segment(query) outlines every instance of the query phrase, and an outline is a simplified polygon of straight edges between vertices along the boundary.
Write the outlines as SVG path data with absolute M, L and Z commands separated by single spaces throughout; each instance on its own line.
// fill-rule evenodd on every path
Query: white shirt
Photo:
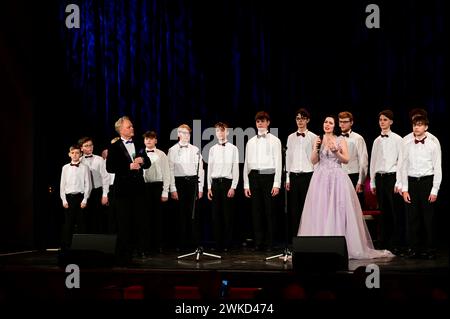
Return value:
M 127 150 L 129 154 L 131 159 L 134 160 L 136 156 L 136 152 L 135 148 L 134 143 L 125 143 L 128 141 L 123 138 L 121 138 L 122 143 L 123 143 Z
M 110 176 L 106 169 L 106 163 L 104 159 L 100 156 L 92 154 L 92 157 L 87 157 L 85 156 L 81 157 L 81 162 L 89 167 L 92 175 L 92 184 L 93 182 L 92 188 L 94 189 L 102 187 L 104 197 L 108 196 L 110 181 Z
M 346 140 L 347 141 L 349 156 L 349 162 L 346 164 L 342 164 L 342 168 L 349 174 L 354 174 L 358 172 L 359 176 L 357 184 L 365 185 L 364 184 L 367 175 L 368 167 L 368 154 L 366 144 L 362 136 L 357 133 L 350 131 L 349 136 Z
M 147 147 L 146 149 L 146 153 L 150 160 L 151 164 L 150 168 L 143 170 L 144 179 L 146 183 L 159 182 L 163 182 L 163 187 L 161 197 L 168 197 L 169 188 L 170 184 L 170 171 L 168 158 L 164 152 L 158 149 L 154 148 L 152 153 Z
M 270 133 L 268 133 L 263 137 L 258 138 L 258 135 L 251 138 L 246 145 L 245 153 L 244 172 L 243 170 L 244 180 L 244 189 L 249 189 L 249 180 L 248 175 L 251 170 L 275 169 L 275 174 L 273 186 L 279 188 L 281 184 L 282 161 L 281 154 L 281 143 L 278 138 Z
M 403 155 L 402 153 L 404 149 L 404 147 L 409 141 L 413 141 L 415 140 L 414 133 L 412 132 L 403 137 L 403 142 L 402 140 L 403 145 L 400 151 L 399 159 L 398 168 L 397 168 L 400 175 L 397 180 L 403 181 L 404 179 L 402 175 L 403 174 L 403 170 L 401 166 L 404 161 Z M 439 150 L 439 152 L 438 156 L 441 157 L 441 148 L 440 143 L 436 136 L 435 136 L 429 132 L 426 132 L 427 139 L 433 140 L 438 146 Z M 402 188 L 402 185 L 400 184 L 399 188 Z
M 209 151 L 209 157 L 207 173 L 207 181 L 208 189 L 211 189 L 212 179 L 215 178 L 227 178 L 232 180 L 231 188 L 236 189 L 238 183 L 239 177 L 239 157 L 238 148 L 234 145 L 232 143 L 226 142 L 224 146 L 218 143 L 211 147 Z
M 63 166 L 61 175 L 60 188 L 60 197 L 64 205 L 67 203 L 66 194 L 74 194 L 81 193 L 84 195 L 82 203 L 86 204 L 89 197 L 91 191 L 90 172 L 89 167 L 81 163 L 80 163 L 78 167 L 69 165 L 70 163 Z
M 432 195 L 437 195 L 439 190 L 442 179 L 441 160 L 441 152 L 440 145 L 433 139 L 429 139 L 427 134 L 424 143 L 415 143 L 414 139 L 410 139 L 407 143 L 403 145 L 403 152 L 402 175 L 402 192 L 408 192 L 408 176 L 413 177 L 420 177 L 433 175 L 433 186 L 430 193 Z
M 311 160 L 311 156 L 313 148 L 317 135 L 307 130 L 305 132 L 305 137 L 296 135 L 301 132 L 296 132 L 289 135 L 287 140 L 286 159 L 286 170 L 288 173 L 305 173 L 312 172 L 314 168 Z M 290 181 L 289 174 L 287 174 L 286 178 L 286 182 L 289 183 Z
M 388 137 L 378 136 L 374 141 L 371 152 L 370 167 L 370 186 L 372 189 L 375 188 L 375 183 L 376 173 L 390 173 L 395 172 L 397 176 L 395 186 L 398 187 L 401 185 L 400 174 L 398 171 L 398 165 L 399 157 L 402 145 L 402 138 L 397 134 L 391 131 L 387 132 Z
M 203 192 L 204 180 L 204 175 L 203 162 L 200 150 L 195 146 L 187 143 L 187 147 L 183 147 L 178 143 L 169 149 L 168 154 L 169 166 L 171 179 L 170 186 L 170 192 L 176 192 L 175 177 L 189 176 L 193 176 L 197 175 L 197 169 L 198 167 L 199 185 L 199 192 Z

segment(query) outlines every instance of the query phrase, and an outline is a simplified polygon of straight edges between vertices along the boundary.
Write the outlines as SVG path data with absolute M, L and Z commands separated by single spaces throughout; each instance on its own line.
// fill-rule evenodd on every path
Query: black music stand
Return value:
M 204 255 L 215 258 L 219 259 L 223 258 L 221 256 L 205 252 L 203 247 L 199 245 L 193 252 L 178 256 L 177 259 L 181 259 L 194 255 L 196 255 L 196 261 L 199 261 L 201 256 Z M 193 197 L 193 201 L 191 218 L 193 221 L 195 220 L 196 216 L 195 212 L 196 208 L 196 201 L 198 198 L 198 185 L 194 188 Z M 197 174 L 196 173 L 197 179 L 197 184 L 200 183 L 199 177 L 200 155 L 200 150 L 198 153 Z M 197 231 L 194 226 L 195 222 L 192 223 L 192 228 L 193 232 Z
M 284 187 L 284 204 L 285 226 L 285 247 L 282 253 L 281 253 L 265 258 L 265 261 L 271 260 L 277 258 L 283 257 L 284 264 L 285 263 L 286 263 L 291 255 L 293 254 L 289 248 L 289 227 L 288 208 L 287 197 L 288 195 L 286 187 Z M 287 176 L 286 165 L 286 153 L 287 147 L 282 149 L 282 154 L 284 161 L 284 166 L 283 171 L 285 175 L 285 181 Z

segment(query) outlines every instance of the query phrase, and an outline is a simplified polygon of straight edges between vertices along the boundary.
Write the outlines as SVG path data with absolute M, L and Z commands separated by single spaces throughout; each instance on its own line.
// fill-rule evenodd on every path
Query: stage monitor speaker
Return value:
M 62 251 L 59 255 L 59 263 L 61 266 L 65 266 L 69 264 L 76 264 L 81 267 L 109 267 L 114 265 L 115 259 L 115 250 L 117 235 L 95 234 L 74 234 L 72 238 L 72 244 L 69 250 Z
M 348 270 L 348 255 L 345 237 L 343 236 L 300 236 L 293 238 L 293 257 L 292 261 L 294 270 L 301 272 L 333 272 L 341 270 Z

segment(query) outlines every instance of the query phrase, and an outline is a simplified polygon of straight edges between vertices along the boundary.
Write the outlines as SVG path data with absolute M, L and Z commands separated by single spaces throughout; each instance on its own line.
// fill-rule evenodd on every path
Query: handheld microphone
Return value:
M 323 141 L 323 134 L 321 135 L 319 135 L 320 142 L 318 143 L 317 148 L 317 153 L 320 153 L 320 149 Z

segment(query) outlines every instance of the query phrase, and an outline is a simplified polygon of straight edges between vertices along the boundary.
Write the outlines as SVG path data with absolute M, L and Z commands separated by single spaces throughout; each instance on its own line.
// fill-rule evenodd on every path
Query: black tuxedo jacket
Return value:
M 146 155 L 144 145 L 137 142 L 134 142 L 136 153 L 136 157 L 143 157 L 144 163 L 139 170 L 130 170 L 130 165 L 133 161 L 128 152 L 122 140 L 119 140 L 108 147 L 108 154 L 106 162 L 106 168 L 109 173 L 115 173 L 114 184 L 115 196 L 126 196 L 134 194 L 137 192 L 141 192 L 144 188 L 145 182 L 143 176 L 143 169 L 147 169 L 151 166 L 151 162 L 148 156 Z

